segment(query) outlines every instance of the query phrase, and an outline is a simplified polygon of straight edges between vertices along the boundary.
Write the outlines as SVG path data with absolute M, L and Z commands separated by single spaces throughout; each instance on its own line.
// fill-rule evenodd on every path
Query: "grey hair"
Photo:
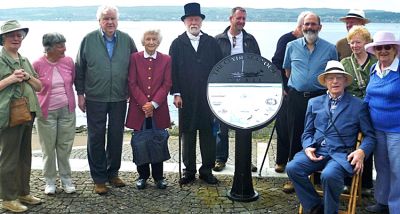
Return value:
M 66 41 L 66 39 L 61 33 L 56 32 L 52 33 L 47 33 L 43 35 L 42 42 L 44 48 L 46 53 L 54 47 L 54 45 L 67 42 Z
M 313 12 L 310 11 L 304 11 L 300 13 L 297 19 L 297 26 L 302 26 L 304 23 L 304 17 L 309 14 Z
M 162 40 L 162 36 L 159 29 L 154 29 L 156 30 L 148 30 L 144 32 L 141 40 L 143 46 L 144 44 L 144 42 L 146 35 L 155 35 L 157 39 L 158 43 L 158 45 L 160 44 Z
M 117 7 L 113 5 L 103 5 L 99 6 L 99 7 L 97 11 L 96 16 L 96 17 L 98 21 L 102 18 L 102 15 L 109 11 L 111 11 L 111 10 L 116 12 L 116 16 L 118 20 L 119 18 L 119 12 Z
M 235 11 L 240 11 L 244 13 L 246 13 L 246 10 L 242 7 L 238 7 L 240 6 L 232 8 L 231 12 L 231 16 L 232 16 L 237 12 Z

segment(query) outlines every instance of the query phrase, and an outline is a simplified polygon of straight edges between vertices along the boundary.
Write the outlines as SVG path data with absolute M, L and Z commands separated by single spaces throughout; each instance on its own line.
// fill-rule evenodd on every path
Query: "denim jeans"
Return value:
M 377 144 L 374 151 L 375 165 L 377 174 L 374 195 L 377 202 L 381 204 L 389 205 L 390 213 L 397 213 L 400 208 L 400 155 L 400 133 L 392 133 L 380 131 L 376 130 L 375 134 L 377 139 Z
M 216 145 L 216 161 L 226 163 L 228 158 L 229 150 L 229 130 L 227 126 L 220 122 L 220 129 L 217 134 Z

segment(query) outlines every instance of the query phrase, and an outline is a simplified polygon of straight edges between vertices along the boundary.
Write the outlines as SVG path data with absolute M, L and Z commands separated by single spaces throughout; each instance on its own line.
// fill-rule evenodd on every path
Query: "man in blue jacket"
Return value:
M 310 99 L 307 106 L 305 128 L 302 137 L 302 142 L 303 150 L 299 152 L 294 156 L 293 160 L 289 162 L 286 168 L 287 173 L 294 186 L 297 195 L 301 203 L 305 210 L 311 210 L 311 213 L 337 213 L 339 206 L 339 198 L 344 186 L 344 178 L 353 175 L 353 173 L 362 173 L 364 159 L 371 154 L 375 146 L 376 140 L 366 104 L 360 99 L 349 94 L 344 91 L 347 86 L 352 82 L 352 76 L 344 71 L 342 64 L 337 61 L 329 61 L 325 69 L 325 73 L 319 74 L 318 79 L 319 83 L 328 88 L 327 94 Z M 322 188 L 324 189 L 324 193 L 322 201 L 314 189 L 308 177 L 311 173 L 322 170 L 321 177 Z M 364 137 L 359 148 L 354 150 L 357 137 L 359 131 L 361 131 Z

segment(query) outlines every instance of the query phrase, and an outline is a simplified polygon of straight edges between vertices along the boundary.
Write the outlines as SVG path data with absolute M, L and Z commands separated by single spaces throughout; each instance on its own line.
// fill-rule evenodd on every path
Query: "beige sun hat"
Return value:
M 21 27 L 20 23 L 16 20 L 9 20 L 5 22 L 4 23 L 1 27 L 0 38 L 0 45 L 4 44 L 3 43 L 3 39 L 2 35 L 8 33 L 16 31 L 21 30 L 25 31 L 26 35 L 29 31 L 29 28 L 23 27 Z
M 367 19 L 363 10 L 359 9 L 350 9 L 346 16 L 340 18 L 339 20 L 343 22 L 346 22 L 346 19 L 350 18 L 354 18 L 363 20 L 364 22 L 364 24 L 366 24 L 370 22 L 369 19 Z
M 343 66 L 340 62 L 335 60 L 330 60 L 332 61 L 328 61 L 327 66 L 326 64 L 325 72 L 321 74 L 318 76 L 318 80 L 321 85 L 326 86 L 325 77 L 325 75 L 330 74 L 344 74 L 346 77 L 346 82 L 347 80 L 346 87 L 351 84 L 353 80 L 353 76 L 345 71 L 344 67 Z

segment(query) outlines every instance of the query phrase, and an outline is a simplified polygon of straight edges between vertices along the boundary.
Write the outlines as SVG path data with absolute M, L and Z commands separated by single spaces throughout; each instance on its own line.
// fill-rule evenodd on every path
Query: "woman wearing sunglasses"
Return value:
M 369 212 L 382 213 L 388 212 L 397 214 L 400 209 L 400 142 L 400 71 L 399 61 L 400 49 L 400 41 L 395 39 L 394 34 L 390 32 L 378 31 L 374 36 L 374 42 L 365 46 L 366 51 L 377 56 L 378 62 L 371 68 L 370 81 L 367 87 L 365 100 L 369 106 L 371 118 L 374 127 L 377 140 L 377 144 L 374 153 L 375 165 L 377 173 L 374 196 L 377 203 L 366 208 Z

